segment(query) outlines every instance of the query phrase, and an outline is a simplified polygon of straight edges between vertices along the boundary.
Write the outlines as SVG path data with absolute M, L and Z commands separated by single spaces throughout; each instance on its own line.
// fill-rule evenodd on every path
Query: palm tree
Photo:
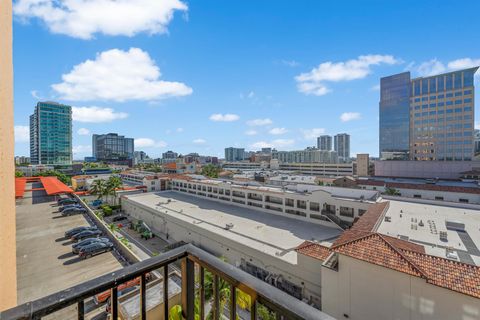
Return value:
M 114 197 L 114 204 L 116 201 L 116 190 L 122 186 L 122 179 L 117 176 L 111 176 L 106 183 L 107 188 L 107 196 L 109 195 L 113 195 Z
M 106 185 L 105 180 L 101 179 L 97 179 L 95 180 L 94 180 L 89 191 L 90 191 L 90 194 L 99 196 L 96 198 L 98 199 L 103 199 L 103 197 L 105 194 Z

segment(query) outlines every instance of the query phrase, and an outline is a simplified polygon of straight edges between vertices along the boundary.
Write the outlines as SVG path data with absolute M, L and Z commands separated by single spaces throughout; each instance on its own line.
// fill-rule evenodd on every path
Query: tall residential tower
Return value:
M 341 133 L 334 136 L 334 151 L 336 151 L 340 162 L 350 162 L 350 135 L 345 133 Z
M 380 118 L 379 142 L 381 159 L 400 159 L 450 161 L 472 161 L 474 150 L 474 75 L 478 68 L 476 67 L 433 76 L 410 79 L 410 73 L 406 72 L 381 79 Z
M 332 137 L 328 135 L 322 135 L 317 138 L 317 148 L 321 150 L 330 151 L 332 150 Z
M 56 165 L 71 165 L 72 161 L 72 113 L 71 106 L 61 104 L 54 102 L 38 102 L 33 113 L 30 117 L 30 152 L 31 164 Z

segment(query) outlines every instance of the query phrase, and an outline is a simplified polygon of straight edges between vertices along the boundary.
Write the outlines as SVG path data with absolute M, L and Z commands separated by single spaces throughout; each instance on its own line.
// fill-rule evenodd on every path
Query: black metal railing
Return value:
M 110 290 L 110 305 L 111 319 L 118 319 L 118 287 L 126 282 L 139 278 L 140 292 L 140 311 L 141 319 L 146 319 L 147 315 L 146 301 L 147 277 L 163 267 L 163 319 L 169 319 L 169 295 L 168 280 L 169 276 L 168 265 L 181 261 L 181 314 L 183 319 L 194 320 L 196 315 L 201 319 L 205 319 L 205 304 L 206 294 L 205 275 L 207 271 L 213 278 L 213 291 L 211 303 L 214 320 L 218 320 L 226 313 L 232 320 L 237 318 L 237 292 L 246 293 L 250 298 L 250 308 L 249 312 L 251 320 L 262 319 L 262 315 L 257 315 L 258 307 L 266 308 L 273 319 L 320 319 L 329 320 L 333 318 L 272 286 L 200 249 L 191 244 L 187 244 L 160 255 L 97 278 L 85 282 L 70 288 L 31 302 L 26 303 L 0 313 L 0 320 L 40 319 L 61 310 L 77 305 L 75 318 L 81 320 L 85 318 L 85 306 L 84 301 L 100 293 Z M 219 292 L 220 282 L 224 286 L 230 287 L 229 306 L 221 310 L 220 304 L 221 296 Z

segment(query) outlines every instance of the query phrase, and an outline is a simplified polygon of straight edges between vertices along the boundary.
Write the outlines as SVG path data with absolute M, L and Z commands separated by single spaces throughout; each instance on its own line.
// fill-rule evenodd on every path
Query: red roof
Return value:
M 49 195 L 53 195 L 65 193 L 73 193 L 73 190 L 59 180 L 58 181 L 57 177 L 53 177 L 49 176 L 50 177 L 40 177 L 40 181 L 44 187 L 47 194 Z
M 26 179 L 24 178 L 16 178 L 15 181 L 15 197 L 18 198 L 22 198 L 24 194 L 26 185 Z
M 327 258 L 331 253 L 330 249 L 328 247 L 309 241 L 305 241 L 294 250 L 298 253 L 312 257 L 323 261 L 327 259 Z

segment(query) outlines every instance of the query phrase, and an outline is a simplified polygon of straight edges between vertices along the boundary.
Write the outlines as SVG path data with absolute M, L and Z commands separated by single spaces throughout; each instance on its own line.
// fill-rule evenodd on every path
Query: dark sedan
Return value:
M 72 245 L 72 253 L 77 254 L 79 253 L 82 248 L 98 242 L 111 243 L 109 239 L 107 238 L 88 238 Z
M 94 238 L 99 237 L 103 234 L 102 233 L 101 231 L 97 229 L 98 230 L 88 230 L 80 232 L 71 237 L 71 240 L 75 242 L 76 242 L 89 238 Z
M 95 255 L 113 250 L 113 244 L 110 242 L 106 243 L 102 242 L 97 242 L 81 248 L 79 252 L 79 256 L 84 259 L 91 257 Z
M 79 204 L 68 204 L 70 205 L 65 205 L 59 208 L 59 212 L 61 212 L 67 209 L 74 208 L 81 208 L 83 207 Z
M 95 226 L 79 226 L 81 227 L 76 227 L 65 232 L 64 236 L 66 237 L 64 238 L 70 238 L 74 235 L 83 231 L 90 230 L 97 230 L 97 227 Z
M 61 214 L 64 216 L 68 216 L 76 214 L 84 214 L 88 211 L 85 208 L 81 207 L 73 207 L 65 209 L 64 209 Z

